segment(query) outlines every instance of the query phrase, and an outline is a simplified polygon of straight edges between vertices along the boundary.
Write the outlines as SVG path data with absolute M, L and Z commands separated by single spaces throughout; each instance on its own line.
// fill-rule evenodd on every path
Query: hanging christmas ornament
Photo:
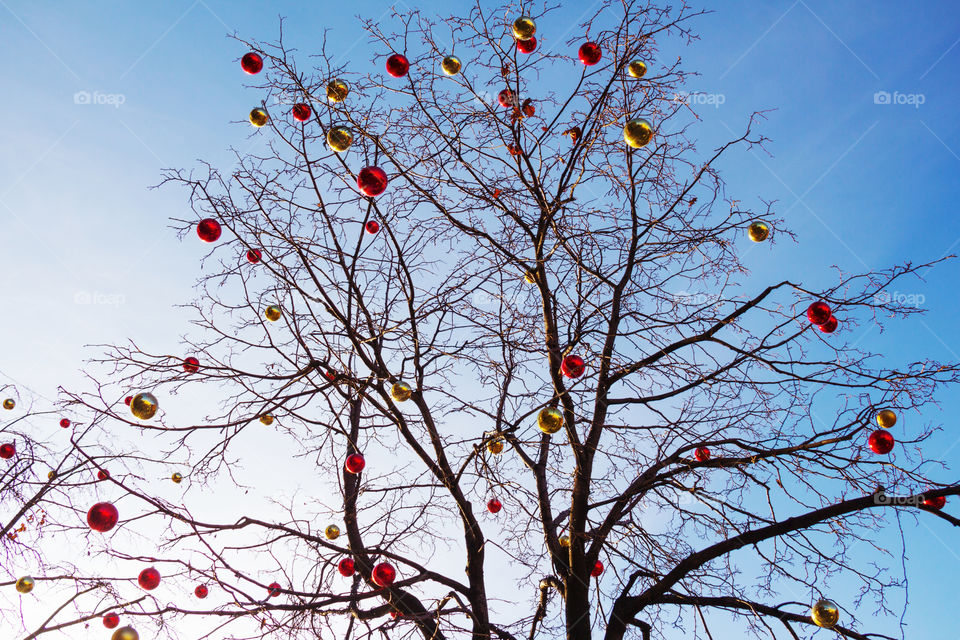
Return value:
M 534 52 L 537 47 L 537 40 L 534 36 L 530 38 L 525 40 L 516 40 L 516 46 L 518 51 L 524 54 L 530 54 Z
M 349 92 L 349 85 L 344 81 L 340 79 L 333 79 L 327 85 L 326 92 L 329 102 L 334 103 L 339 103 L 345 100 Z
M 265 425 L 268 426 L 272 425 L 274 421 L 274 417 L 271 413 L 266 413 L 261 415 L 259 419 L 260 422 Z
M 486 446 L 489 453 L 496 455 L 501 454 L 504 448 L 504 440 L 499 437 L 495 437 L 487 442 Z
M 563 414 L 557 407 L 546 407 L 539 412 L 538 419 L 538 427 L 543 433 L 550 434 L 556 433 L 562 429 L 563 425 Z
M 406 76 L 409 70 L 409 61 L 404 55 L 395 53 L 387 58 L 386 65 L 386 69 L 389 75 L 396 78 Z
M 890 453 L 894 447 L 895 443 L 895 439 L 889 431 L 885 430 L 876 430 L 869 435 L 868 442 L 869 446 L 873 452 L 883 455 Z
M 832 315 L 829 305 L 823 301 L 817 301 L 810 305 L 807 310 L 807 317 L 810 322 L 815 325 L 821 325 L 827 322 Z
M 570 537 L 566 534 L 562 534 L 558 539 L 560 546 L 564 548 L 570 548 Z
M 501 90 L 498 95 L 498 102 L 503 108 L 508 108 L 517 106 L 517 101 L 514 92 L 508 89 Z
M 354 137 L 352 130 L 348 127 L 340 125 L 331 128 L 328 132 L 326 137 L 327 143 L 331 150 L 339 153 L 347 150 L 352 144 Z
M 758 243 L 765 241 L 768 238 L 770 229 L 768 223 L 761 221 L 753 221 L 748 228 L 748 236 L 751 241 Z
M 534 272 L 530 271 L 526 271 L 524 275 L 524 279 L 527 284 L 535 284 L 536 280 L 536 276 Z
M 184 359 L 182 365 L 184 371 L 188 373 L 195 373 L 199 371 L 199 360 L 195 357 L 191 356 Z
M 159 571 L 153 567 L 142 570 L 138 577 L 138 585 L 145 590 L 152 590 L 159 586 L 161 579 Z
M 260 249 L 251 249 L 247 251 L 246 256 L 247 261 L 252 264 L 256 264 L 260 262 L 262 258 L 262 253 Z
M 331 524 L 326 527 L 325 532 L 326 539 L 333 540 L 337 539 L 340 535 L 340 531 L 339 527 L 335 524 Z
M 652 138 L 653 133 L 652 124 L 647 120 L 642 118 L 639 118 L 628 121 L 624 128 L 623 133 L 624 140 L 630 147 L 637 148 L 643 147 L 649 143 Z
M 281 594 L 281 585 L 276 582 L 272 582 L 268 587 L 268 594 L 270 598 L 276 597 Z
M 102 469 L 97 472 L 97 477 L 99 481 L 104 481 L 108 479 L 109 479 L 110 475 L 108 471 L 106 470 L 102 470 Z
M 598 577 L 602 574 L 604 570 L 604 566 L 601 561 L 597 560 L 591 572 L 591 577 Z
M 346 459 L 344 468 L 348 473 L 355 474 L 361 473 L 365 466 L 365 460 L 362 454 L 354 453 L 349 455 Z
M 647 70 L 647 66 L 644 61 L 639 60 L 635 60 L 630 62 L 628 66 L 628 72 L 630 76 L 637 79 L 641 78 L 646 74 Z
M 253 108 L 249 115 L 249 120 L 252 125 L 257 128 L 265 126 L 269 120 L 269 116 L 266 110 L 260 107 Z
M 22 594 L 26 594 L 30 593 L 33 589 L 35 585 L 35 581 L 32 577 L 28 576 L 23 576 L 17 580 L 15 586 L 17 591 Z
M 695 451 L 695 459 L 699 462 L 704 462 L 710 459 L 711 455 L 710 450 L 706 447 L 698 447 Z
M 182 474 L 176 472 L 172 474 L 171 479 L 174 483 L 179 484 L 182 482 L 183 478 Z
M 456 57 L 452 55 L 445 56 L 441 63 L 441 67 L 444 73 L 449 76 L 457 75 L 461 71 L 462 65 L 460 60 Z
M 270 305 L 265 309 L 264 314 L 265 318 L 269 321 L 273 322 L 278 320 L 282 317 L 282 312 L 279 306 L 275 305 Z
M 494 498 L 489 500 L 487 504 L 487 508 L 490 513 L 495 514 L 502 510 L 502 503 L 498 499 Z
M 111 637 L 111 640 L 139 640 L 139 634 L 131 626 L 125 626 L 116 630 Z
M 897 415 L 892 409 L 883 409 L 876 414 L 876 423 L 882 428 L 888 429 L 895 425 L 897 421 Z
M 365 195 L 369 197 L 375 197 L 381 194 L 386 190 L 388 183 L 388 179 L 386 174 L 381 168 L 374 166 L 369 166 L 362 169 L 358 174 L 357 181 L 358 189 Z
M 197 598 L 201 599 L 205 599 L 208 595 L 208 588 L 204 585 L 198 585 L 195 589 L 194 593 Z
M 102 621 L 104 626 L 108 629 L 112 629 L 116 628 L 119 624 L 120 619 L 117 613 L 111 612 L 104 615 Z
M 129 407 L 130 406 L 132 402 L 133 396 L 126 396 L 124 400 L 125 405 Z
M 149 420 L 155 416 L 158 410 L 158 402 L 155 396 L 148 392 L 142 392 L 134 395 L 130 404 L 131 413 L 137 418 L 144 421 Z
M 379 231 L 380 227 L 379 223 L 374 220 L 369 220 L 364 226 L 366 232 L 371 235 L 375 235 Z
M 101 502 L 93 505 L 88 512 L 87 517 L 87 522 L 91 529 L 102 533 L 110 530 L 118 523 L 118 511 L 113 504 L 106 502 Z
M 582 64 L 586 66 L 591 66 L 596 64 L 601 60 L 602 54 L 601 50 L 598 44 L 588 41 L 579 48 L 578 56 Z
M 829 319 L 825 323 L 821 324 L 818 328 L 821 332 L 829 334 L 834 332 L 838 327 L 838 321 L 832 314 Z
M 945 506 L 946 502 L 946 496 L 936 496 L 934 497 L 925 497 L 923 501 L 923 505 L 931 509 L 937 510 L 941 510 Z
M 562 374 L 569 378 L 577 378 L 583 375 L 585 371 L 585 365 L 584 361 L 580 356 L 574 355 L 568 355 L 562 359 L 560 370 Z
M 49 481 L 54 481 L 57 477 L 57 472 L 54 470 L 49 470 L 47 476 Z
M 396 572 L 391 564 L 384 562 L 376 565 L 373 569 L 371 576 L 372 581 L 378 586 L 383 587 L 388 587 L 393 584 L 396 577 Z
M 533 19 L 528 16 L 521 16 L 514 21 L 512 27 L 513 36 L 518 40 L 527 40 L 533 37 L 536 32 L 536 25 Z
M 836 625 L 839 619 L 839 610 L 836 604 L 830 600 L 826 599 L 820 599 L 814 603 L 811 612 L 811 618 L 816 625 L 823 628 L 830 629 Z
M 6 410 L 12 410 L 15 408 L 16 404 L 15 400 L 11 398 L 8 398 L 3 401 L 3 408 Z
M 258 54 L 253 52 L 249 52 L 242 57 L 241 62 L 241 67 L 247 74 L 254 75 L 260 72 L 263 67 L 263 62 L 262 57 Z
M 398 402 L 404 402 L 410 399 L 412 395 L 412 388 L 406 383 L 401 381 L 392 385 L 390 393 L 393 399 Z
M 69 428 L 71 425 L 71 421 L 67 418 L 62 418 L 59 423 L 61 428 Z
M 345 577 L 349 577 L 353 575 L 355 571 L 355 565 L 354 561 L 350 558 L 344 558 L 339 561 L 338 566 L 338 571 L 341 575 Z
M 308 104 L 302 103 L 298 103 L 293 106 L 292 111 L 292 115 L 295 120 L 299 122 L 305 122 L 309 120 L 312 114 L 311 108 Z
M 200 221 L 197 226 L 197 234 L 200 239 L 205 242 L 210 243 L 214 242 L 221 237 L 222 229 L 220 224 L 215 219 L 207 218 Z
M 15 445 L 14 443 L 5 443 L 2 445 L 0 445 L 0 459 L 9 459 L 13 458 L 16 452 Z

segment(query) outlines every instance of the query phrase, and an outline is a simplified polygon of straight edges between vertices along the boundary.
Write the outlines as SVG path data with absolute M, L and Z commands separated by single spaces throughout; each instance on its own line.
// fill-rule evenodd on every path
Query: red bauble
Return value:
M 281 586 L 278 582 L 274 582 L 268 585 L 269 597 L 273 598 L 279 596 L 281 592 Z
M 394 77 L 402 77 L 407 74 L 410 66 L 407 58 L 401 54 L 394 54 L 389 56 L 386 62 L 386 69 L 389 74 Z
M 183 364 L 183 370 L 188 373 L 196 373 L 199 369 L 199 360 L 195 357 L 191 356 L 184 359 Z
M 359 173 L 357 179 L 358 188 L 365 196 L 374 197 L 383 193 L 387 189 L 388 179 L 386 174 L 381 168 L 374 166 L 370 166 L 362 169 Z
M 517 40 L 516 44 L 518 51 L 525 54 L 529 54 L 535 51 L 537 47 L 537 40 L 534 36 L 527 40 Z
M 894 448 L 895 440 L 888 430 L 879 429 L 870 434 L 868 439 L 868 443 L 873 452 L 883 455 L 889 453 Z
M 198 585 L 195 589 L 195 596 L 200 599 L 206 598 L 208 594 L 208 588 L 204 585 Z
M 372 235 L 378 233 L 380 226 L 378 222 L 374 220 L 369 220 L 365 225 L 365 230 L 367 233 Z
M 295 120 L 299 122 L 305 122 L 309 120 L 312 114 L 312 111 L 310 106 L 304 103 L 298 103 L 293 106 L 292 111 L 292 115 Z
M 571 378 L 577 378 L 583 375 L 585 371 L 585 364 L 583 359 L 576 355 L 568 355 L 562 360 L 561 367 L 561 373 L 565 376 Z
M 946 502 L 946 496 L 937 496 L 935 497 L 925 498 L 923 501 L 923 505 L 931 509 L 937 510 L 941 510 L 945 506 Z
M 604 567 L 601 561 L 597 560 L 591 572 L 591 576 L 596 577 L 600 576 L 604 572 Z
M 88 512 L 87 517 L 87 522 L 91 529 L 100 532 L 106 532 L 112 529 L 118 523 L 118 511 L 115 506 L 107 502 L 100 502 L 92 506 Z
M 830 320 L 831 316 L 831 310 L 828 304 L 823 301 L 818 301 L 813 303 L 808 307 L 807 314 L 807 318 L 813 325 L 822 325 Z
M 359 474 L 365 468 L 365 460 L 362 454 L 356 453 L 348 455 L 345 464 L 345 470 L 352 474 Z
M 112 612 L 107 614 L 103 618 L 103 624 L 107 629 L 112 629 L 118 626 L 120 620 L 118 614 Z
M 210 218 L 208 218 L 201 221 L 197 227 L 197 234 L 202 241 L 210 243 L 214 242 L 220 238 L 222 230 L 221 231 L 221 226 L 217 221 Z
M 0 446 L 0 459 L 9 459 L 14 456 L 16 451 L 14 443 L 6 443 Z
M 263 67 L 263 62 L 262 57 L 258 54 L 253 52 L 249 52 L 242 57 L 241 62 L 241 66 L 244 71 L 249 74 L 252 75 L 259 73 Z
M 500 91 L 498 95 L 498 101 L 501 106 L 507 108 L 517 106 L 517 101 L 515 95 L 511 89 L 505 89 Z
M 372 581 L 378 586 L 383 587 L 388 587 L 393 584 L 396 577 L 396 572 L 392 565 L 384 562 L 376 565 L 373 569 L 371 576 Z
M 695 452 L 695 459 L 699 462 L 704 462 L 710 459 L 711 454 L 709 449 L 706 447 L 698 447 Z
M 138 577 L 138 584 L 145 590 L 152 590 L 159 586 L 161 579 L 159 571 L 153 567 L 142 570 Z
M 487 504 L 487 508 L 489 512 L 495 514 L 499 512 L 502 508 L 502 503 L 498 499 L 494 498 L 489 500 Z
M 125 396 L 124 403 L 128 406 L 130 406 L 132 401 L 133 396 L 127 396 L 126 398 Z
M 260 262 L 262 258 L 262 252 L 258 249 L 249 249 L 246 255 L 247 260 L 252 264 L 255 264 Z
M 107 480 L 110 476 L 108 471 L 104 470 L 99 470 L 97 474 L 97 476 L 98 480 L 103 481 Z
M 349 577 L 355 574 L 355 564 L 353 559 L 349 558 L 343 558 L 338 564 L 338 570 L 341 575 L 345 577 Z
M 826 333 L 833 333 L 838 327 L 838 321 L 832 314 L 829 319 L 818 327 L 821 332 Z
M 597 64 L 602 56 L 600 46 L 593 42 L 585 42 L 579 49 L 578 55 L 581 62 L 585 65 L 589 66 Z
M 71 423 L 71 421 L 67 418 L 62 418 L 59 423 L 62 428 L 66 428 L 70 427 Z

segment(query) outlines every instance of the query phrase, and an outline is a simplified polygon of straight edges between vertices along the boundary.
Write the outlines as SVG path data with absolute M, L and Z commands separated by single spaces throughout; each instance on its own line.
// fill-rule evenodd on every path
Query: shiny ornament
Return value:
M 357 474 L 361 473 L 365 466 L 365 460 L 362 454 L 354 453 L 349 455 L 346 459 L 344 467 L 347 472 L 353 474 Z
M 876 423 L 882 428 L 886 428 L 888 429 L 895 425 L 897 421 L 897 415 L 893 410 L 889 409 L 880 410 L 876 415 Z
M 6 410 L 11 410 L 15 408 L 16 404 L 15 400 L 11 399 L 12 398 L 8 398 L 3 401 L 3 408 Z
M 374 166 L 364 167 L 358 174 L 357 179 L 358 190 L 365 195 L 369 197 L 374 197 L 380 195 L 386 190 L 388 183 L 388 179 L 386 174 L 381 168 Z
M 763 242 L 768 238 L 770 229 L 768 224 L 762 221 L 753 221 L 748 228 L 748 236 L 750 240 L 756 243 Z
M 260 107 L 253 108 L 249 115 L 249 120 L 252 125 L 257 128 L 265 126 L 269 120 L 269 116 L 266 110 Z
M 48 479 L 48 481 L 52 481 L 56 479 L 57 477 L 57 472 L 54 470 L 50 470 L 47 475 Z
M 502 503 L 498 499 L 494 498 L 489 500 L 487 504 L 487 508 L 490 513 L 495 514 L 502 510 Z
M 946 502 L 946 496 L 937 496 L 935 497 L 925 497 L 923 501 L 923 505 L 931 509 L 936 510 L 941 510 L 945 506 Z
M 110 475 L 108 471 L 104 470 L 99 470 L 97 474 L 97 477 L 99 481 L 105 481 L 105 480 L 109 479 Z
M 125 626 L 116 630 L 111 637 L 111 640 L 139 640 L 139 634 L 131 626 Z
M 835 317 L 831 315 L 829 319 L 818 327 L 821 332 L 829 334 L 834 332 L 838 327 L 839 322 Z
M 251 249 L 247 251 L 246 256 L 247 261 L 252 264 L 256 264 L 260 262 L 262 258 L 262 253 L 260 249 Z
M 597 560 L 591 572 L 591 577 L 598 577 L 602 574 L 604 570 L 604 566 L 601 561 Z
M 138 585 L 145 590 L 152 590 L 159 586 L 161 579 L 160 573 L 156 568 L 152 567 L 142 570 L 138 577 Z
M 371 235 L 374 235 L 379 232 L 380 226 L 378 222 L 374 220 L 369 220 L 371 221 L 366 222 L 364 226 L 366 232 Z
M 836 604 L 830 600 L 826 599 L 821 599 L 816 601 L 811 610 L 811 619 L 817 626 L 828 629 L 833 628 L 837 623 L 839 619 L 839 610 Z
M 536 277 L 535 273 L 531 271 L 527 271 L 524 276 L 525 282 L 529 284 L 534 284 L 536 281 Z
M 129 407 L 131 404 L 133 397 L 134 396 L 126 396 L 124 400 L 125 405 Z
M 280 319 L 282 315 L 282 312 L 279 306 L 275 305 L 270 305 L 265 309 L 264 314 L 265 318 L 269 321 L 274 322 Z
M 102 620 L 104 626 L 108 629 L 112 629 L 116 628 L 119 624 L 120 619 L 118 614 L 112 612 L 105 615 Z
M 563 375 L 570 378 L 577 378 L 583 375 L 585 371 L 585 364 L 583 359 L 576 355 L 568 355 L 562 359 L 560 370 Z
M 62 428 L 69 428 L 71 425 L 71 421 L 67 418 L 62 418 L 59 423 Z
M 386 69 L 389 75 L 396 78 L 406 76 L 409 70 L 409 61 L 404 55 L 395 53 L 388 57 L 386 63 Z
M 305 122 L 309 120 L 312 114 L 311 108 L 308 104 L 302 103 L 298 103 L 293 106 L 292 111 L 292 115 L 295 120 L 299 122 Z
M 559 545 L 564 548 L 570 548 L 570 539 L 568 535 L 564 534 L 558 538 Z
M 334 103 L 338 103 L 344 101 L 349 93 L 349 86 L 345 81 L 338 79 L 333 79 L 327 85 L 326 92 L 329 102 Z
M 354 137 L 353 131 L 349 127 L 343 126 L 335 126 L 329 130 L 326 137 L 327 143 L 331 150 L 339 153 L 347 150 L 352 144 Z
M 498 93 L 498 102 L 503 108 L 508 108 L 517 106 L 517 100 L 513 91 L 509 89 L 504 89 Z
M 868 441 L 869 446 L 873 452 L 883 455 L 890 453 L 894 447 L 895 443 L 895 439 L 889 431 L 883 430 L 877 430 L 870 434 Z
M 281 593 L 281 585 L 276 582 L 272 582 L 268 587 L 268 594 L 271 598 L 279 596 Z
M 504 440 L 498 437 L 492 439 L 488 441 L 486 446 L 489 453 L 496 455 L 501 454 L 504 448 Z
M 647 70 L 647 66 L 644 61 L 639 60 L 635 60 L 630 62 L 628 66 L 628 72 L 630 76 L 637 79 L 641 78 L 646 74 Z
M 106 502 L 101 502 L 93 505 L 88 512 L 87 517 L 87 522 L 91 529 L 102 533 L 110 530 L 118 523 L 118 511 L 113 504 Z
M 338 566 L 338 571 L 341 575 L 345 577 L 349 577 L 353 575 L 355 571 L 355 565 L 354 561 L 350 558 L 344 558 L 339 561 Z
M 195 357 L 191 356 L 186 358 L 185 358 L 182 364 L 183 370 L 188 373 L 195 373 L 199 371 L 199 360 Z
M 710 450 L 706 447 L 698 447 L 695 451 L 695 459 L 699 462 L 704 462 L 710 459 L 711 455 Z
M 806 314 L 809 321 L 810 322 L 815 325 L 821 325 L 827 322 L 831 316 L 831 310 L 828 304 L 823 301 L 818 301 L 811 304 L 808 308 Z
M 578 55 L 581 63 L 587 66 L 591 66 L 596 64 L 601 60 L 602 54 L 600 46 L 593 42 L 586 42 L 579 48 Z
M 445 74 L 451 76 L 456 75 L 461 71 L 462 65 L 460 60 L 456 57 L 452 55 L 445 56 L 441 63 L 441 68 Z
M 2 445 L 0 445 L 0 459 L 9 459 L 13 458 L 16 452 L 15 443 L 5 443 Z
M 410 399 L 412 395 L 412 388 L 406 383 L 401 381 L 392 385 L 390 393 L 393 399 L 398 402 L 404 402 Z
M 253 75 L 259 73 L 263 67 L 263 58 L 258 54 L 253 52 L 249 52 L 242 57 L 241 64 L 242 69 L 248 74 Z
M 35 585 L 35 581 L 32 577 L 28 576 L 23 576 L 17 580 L 15 589 L 22 594 L 27 594 L 31 592 Z
M 204 585 L 198 585 L 195 589 L 194 593 L 197 598 L 201 599 L 205 599 L 208 595 L 209 592 L 207 587 Z
M 383 587 L 388 587 L 393 584 L 396 577 L 396 572 L 391 564 L 384 562 L 376 565 L 373 569 L 371 576 L 372 581 L 378 586 Z
M 533 37 L 536 32 L 536 25 L 533 19 L 527 16 L 523 16 L 516 19 L 513 23 L 512 28 L 513 36 L 518 40 L 527 40 Z
M 171 479 L 174 483 L 179 484 L 182 482 L 183 478 L 182 474 L 178 473 L 174 473 L 173 475 L 172 473 Z
M 216 220 L 209 218 L 200 221 L 197 226 L 197 234 L 200 239 L 205 242 L 210 243 L 214 242 L 221 237 L 222 230 L 221 226 Z
M 652 124 L 647 120 L 642 118 L 639 118 L 628 121 L 624 128 L 623 133 L 624 140 L 630 147 L 637 148 L 643 147 L 649 143 L 652 138 L 653 133 Z
M 564 420 L 562 411 L 555 407 L 546 407 L 539 412 L 538 419 L 538 427 L 543 433 L 550 434 L 556 433 L 562 429 Z
M 141 420 L 149 420 L 155 416 L 158 410 L 159 405 L 155 396 L 148 392 L 142 392 L 135 395 L 132 400 L 130 405 L 131 413 L 137 418 Z
M 274 415 L 267 413 L 260 416 L 259 420 L 263 425 L 269 426 L 273 424 L 274 420 Z
M 531 54 L 536 50 L 537 46 L 537 40 L 534 36 L 530 38 L 525 40 L 516 40 L 516 46 L 518 51 L 524 54 Z
M 325 532 L 326 539 L 333 540 L 337 539 L 340 535 L 340 531 L 339 527 L 335 524 L 331 524 L 326 527 Z

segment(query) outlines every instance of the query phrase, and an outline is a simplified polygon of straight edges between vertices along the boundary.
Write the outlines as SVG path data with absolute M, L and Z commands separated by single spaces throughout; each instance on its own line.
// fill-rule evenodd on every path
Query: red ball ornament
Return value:
M 388 57 L 386 64 L 386 70 L 391 76 L 399 78 L 404 76 L 408 73 L 409 67 L 409 61 L 404 55 L 395 53 Z
M 198 585 L 195 589 L 195 596 L 200 599 L 205 599 L 208 595 L 208 588 L 204 585 Z
M 220 238 L 222 230 L 220 225 L 217 221 L 210 218 L 208 218 L 201 221 L 197 227 L 197 233 L 200 239 L 205 242 L 210 243 L 214 242 Z
M 711 455 L 710 450 L 706 447 L 698 447 L 695 451 L 695 459 L 699 462 L 704 462 L 710 459 Z
M 568 355 L 562 360 L 561 367 L 561 373 L 565 376 L 571 378 L 577 378 L 583 375 L 585 371 L 585 364 L 583 359 L 576 355 Z
M 371 220 L 365 223 L 365 231 L 369 234 L 373 235 L 379 232 L 380 226 L 378 222 L 374 220 Z
M 268 587 L 268 594 L 270 598 L 276 597 L 280 595 L 281 591 L 281 585 L 276 582 L 272 582 Z
M 191 356 L 184 359 L 183 364 L 183 370 L 188 373 L 195 373 L 199 371 L 199 360 L 195 357 Z
M 241 64 L 242 69 L 248 74 L 253 75 L 259 73 L 263 67 L 263 62 L 262 57 L 258 54 L 253 52 L 249 52 L 242 57 Z
M 587 66 L 595 65 L 599 62 L 602 56 L 601 50 L 598 44 L 589 41 L 580 46 L 578 54 L 580 61 Z
M 872 451 L 881 455 L 890 453 L 894 447 L 895 443 L 894 437 L 887 430 L 879 429 L 870 434 L 868 439 L 868 443 Z
M 591 576 L 596 577 L 600 576 L 604 570 L 604 566 L 601 561 L 597 560 L 591 572 Z
M 71 425 L 71 421 L 67 418 L 62 418 L 59 423 L 62 428 L 69 428 Z
M 365 460 L 362 454 L 354 453 L 348 456 L 345 462 L 345 470 L 352 474 L 359 474 L 365 468 Z
M 370 166 L 362 169 L 358 174 L 357 180 L 358 188 L 363 194 L 369 197 L 374 197 L 383 193 L 387 189 L 388 179 L 386 174 L 381 168 L 374 166 Z
M 104 470 L 99 470 L 97 474 L 97 477 L 99 481 L 105 481 L 105 480 L 109 479 L 110 475 L 108 471 Z
M 522 53 L 527 54 L 531 54 L 536 50 L 537 46 L 537 40 L 534 36 L 527 40 L 517 40 L 516 42 L 517 50 Z
M 249 249 L 246 255 L 246 259 L 252 264 L 256 264 L 260 262 L 262 258 L 262 252 L 258 249 Z
M 499 512 L 502 508 L 502 503 L 498 499 L 494 498 L 489 500 L 487 504 L 487 508 L 490 513 L 495 514 Z
M 923 505 L 931 509 L 936 510 L 941 510 L 945 506 L 946 502 L 946 496 L 937 496 L 923 499 Z
M 829 305 L 823 301 L 818 301 L 813 303 L 808 307 L 807 314 L 807 318 L 813 325 L 822 325 L 830 320 L 832 314 Z
M 0 446 L 0 459 L 10 459 L 14 456 L 16 451 L 14 443 L 6 443 Z
M 340 560 L 338 564 L 338 570 L 341 575 L 345 577 L 351 577 L 355 572 L 355 564 L 353 559 L 349 558 L 345 558 Z
M 373 583 L 380 587 L 388 587 L 393 584 L 396 577 L 396 572 L 392 565 L 384 562 L 376 565 L 373 569 L 371 576 Z
M 517 101 L 515 95 L 511 89 L 505 89 L 500 91 L 498 95 L 498 102 L 502 107 L 507 108 L 517 106 Z
M 107 502 L 100 502 L 92 506 L 88 512 L 87 517 L 87 522 L 91 529 L 100 532 L 106 532 L 112 529 L 118 523 L 118 511 L 115 506 Z
M 120 620 L 118 614 L 112 612 L 105 615 L 102 620 L 105 628 L 112 629 L 118 626 Z
M 124 400 L 125 405 L 130 406 L 133 398 L 133 396 L 126 396 Z
M 829 334 L 834 332 L 838 327 L 838 321 L 832 314 L 829 319 L 818 327 L 821 332 Z
M 305 122 L 309 120 L 312 114 L 312 111 L 310 106 L 304 103 L 298 103 L 293 106 L 292 111 L 292 115 L 295 120 L 299 122 Z
M 153 567 L 142 570 L 138 577 L 138 584 L 145 590 L 152 590 L 159 586 L 161 579 L 159 571 Z

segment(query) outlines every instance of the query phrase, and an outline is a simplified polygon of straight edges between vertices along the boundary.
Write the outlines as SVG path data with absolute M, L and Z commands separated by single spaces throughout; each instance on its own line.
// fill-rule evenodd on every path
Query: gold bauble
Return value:
M 391 395 L 394 400 L 398 402 L 403 402 L 409 399 L 412 394 L 412 390 L 410 386 L 403 382 L 396 382 L 391 389 Z
M 524 276 L 525 281 L 529 284 L 534 284 L 536 281 L 536 277 L 535 273 L 531 271 L 527 271 Z
M 876 416 L 877 424 L 882 428 L 888 429 L 895 425 L 897 420 L 897 415 L 893 410 L 885 409 L 878 412 Z
M 348 127 L 342 125 L 333 127 L 328 132 L 326 138 L 328 146 L 334 151 L 339 153 L 347 150 L 352 144 L 354 137 L 353 131 Z
M 55 470 L 50 470 L 47 476 L 49 481 L 56 479 L 57 475 Z
M 456 75 L 460 72 L 462 65 L 460 60 L 456 57 L 452 55 L 445 56 L 441 63 L 441 68 L 445 74 L 451 76 Z
M 561 547 L 565 548 L 569 548 L 570 544 L 570 539 L 568 535 L 564 534 L 559 537 L 558 541 Z
M 125 626 L 116 630 L 112 635 L 111 640 L 139 640 L 139 634 L 131 626 Z
M 642 147 L 649 143 L 653 134 L 652 124 L 644 118 L 638 118 L 629 121 L 624 128 L 624 140 L 630 146 L 636 148 Z
M 326 90 L 328 100 L 332 103 L 339 103 L 346 99 L 349 92 L 349 86 L 345 81 L 338 79 L 334 79 L 328 83 Z
M 538 419 L 538 427 L 543 433 L 550 434 L 554 434 L 562 429 L 564 420 L 562 412 L 558 409 L 554 407 L 546 407 L 539 412 Z
M 262 415 L 259 419 L 262 424 L 269 426 L 274 422 L 274 417 L 271 413 L 267 413 Z
M 826 599 L 819 599 L 813 606 L 811 610 L 811 617 L 814 623 L 818 626 L 829 629 L 833 628 L 837 624 L 839 617 L 839 610 L 836 604 L 830 600 Z
M 16 403 L 15 402 L 12 398 L 8 398 L 3 401 L 3 408 L 7 410 L 11 410 L 15 408 Z
M 282 317 L 282 312 L 279 306 L 275 305 L 270 305 L 265 309 L 264 314 L 265 318 L 269 321 L 273 322 L 278 320 Z
M 325 532 L 326 539 L 333 540 L 337 539 L 340 535 L 340 531 L 339 527 L 335 524 L 331 524 L 326 527 Z
M 23 594 L 27 594 L 31 592 L 35 585 L 35 581 L 32 577 L 28 576 L 23 576 L 17 580 L 16 585 L 16 589 L 19 593 Z
M 143 392 L 135 395 L 132 399 L 130 405 L 131 413 L 137 418 L 141 420 L 149 420 L 155 416 L 158 410 L 159 405 L 155 396 L 148 392 Z
M 534 36 L 536 32 L 536 25 L 533 19 L 527 16 L 523 16 L 516 19 L 512 26 L 513 35 L 518 40 L 528 40 Z
M 249 118 L 250 123 L 255 127 L 259 128 L 267 124 L 269 120 L 269 116 L 266 110 L 258 107 L 250 111 Z
M 759 243 L 767 239 L 770 230 L 769 226 L 766 222 L 757 220 L 751 223 L 748 229 L 748 235 L 751 241 Z
M 504 442 L 502 438 L 497 437 L 488 441 L 487 445 L 487 449 L 489 453 L 497 455 L 503 452 L 504 446 Z
M 635 60 L 629 63 L 628 68 L 629 75 L 634 78 L 642 78 L 646 74 L 647 70 L 647 66 L 643 61 L 639 60 Z
M 183 478 L 183 476 L 179 473 L 176 473 L 172 474 L 171 479 L 173 482 L 178 484 L 182 482 Z

